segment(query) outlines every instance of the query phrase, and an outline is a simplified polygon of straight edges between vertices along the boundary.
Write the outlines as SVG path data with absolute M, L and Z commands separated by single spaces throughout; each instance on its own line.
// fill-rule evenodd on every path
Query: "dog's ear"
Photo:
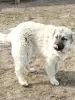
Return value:
M 72 32 L 72 51 L 75 52 L 75 32 Z
M 75 44 L 75 32 L 72 32 L 73 43 Z

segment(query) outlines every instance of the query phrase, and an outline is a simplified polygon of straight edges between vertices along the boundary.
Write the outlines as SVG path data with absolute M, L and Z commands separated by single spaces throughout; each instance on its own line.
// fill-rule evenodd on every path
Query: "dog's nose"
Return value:
M 58 51 L 62 51 L 64 48 L 64 44 L 62 43 L 57 43 L 55 47 L 54 45 L 54 49 Z

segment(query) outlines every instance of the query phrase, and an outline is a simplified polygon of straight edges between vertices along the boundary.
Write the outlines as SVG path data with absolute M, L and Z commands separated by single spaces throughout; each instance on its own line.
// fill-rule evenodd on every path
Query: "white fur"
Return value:
M 62 27 L 58 27 L 50 25 L 46 25 L 42 24 L 29 21 L 30 22 L 25 22 L 18 25 L 17 27 L 13 28 L 7 38 L 10 42 L 11 40 L 12 48 L 12 55 L 14 60 L 15 66 L 15 72 L 19 82 L 21 85 L 25 85 L 27 86 L 28 84 L 24 78 L 23 75 L 24 68 L 25 68 L 30 71 L 28 72 L 32 72 L 37 71 L 33 68 L 30 68 L 27 66 L 30 61 L 31 58 L 34 53 L 37 57 L 38 56 L 44 57 L 45 61 L 45 68 L 49 78 L 50 82 L 55 85 L 59 85 L 59 82 L 56 80 L 55 75 L 57 71 L 58 73 L 58 67 L 57 69 L 58 63 L 60 59 L 64 54 L 65 53 L 58 52 L 54 50 L 53 45 L 54 42 L 53 37 L 54 31 L 56 30 L 60 31 L 58 30 L 62 29 Z M 70 30 L 66 28 L 65 28 L 65 30 Z

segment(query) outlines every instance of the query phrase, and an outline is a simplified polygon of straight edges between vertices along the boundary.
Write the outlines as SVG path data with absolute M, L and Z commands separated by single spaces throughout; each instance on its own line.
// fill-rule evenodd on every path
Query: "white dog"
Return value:
M 63 55 L 64 57 L 71 49 L 72 44 L 73 40 L 72 31 L 66 27 L 61 26 L 59 27 L 54 26 L 50 25 L 46 25 L 38 23 L 33 22 L 31 21 L 27 21 L 29 22 L 25 22 L 20 24 L 16 27 L 11 30 L 10 34 L 6 36 L 7 35 L 0 34 L 0 39 L 2 42 L 11 41 L 12 49 L 12 55 L 14 60 L 15 66 L 15 72 L 17 77 L 20 84 L 23 85 L 28 86 L 28 84 L 25 79 L 24 81 L 23 72 L 25 67 L 29 72 L 33 72 L 37 71 L 33 68 L 30 68 L 27 66 L 30 61 L 31 58 L 32 56 L 34 52 L 36 56 L 37 56 L 41 55 L 40 56 L 44 57 L 45 61 L 45 68 L 49 78 L 50 82 L 54 85 L 59 85 L 59 83 L 57 79 L 56 81 L 55 75 L 58 71 L 58 64 L 61 59 L 63 59 Z

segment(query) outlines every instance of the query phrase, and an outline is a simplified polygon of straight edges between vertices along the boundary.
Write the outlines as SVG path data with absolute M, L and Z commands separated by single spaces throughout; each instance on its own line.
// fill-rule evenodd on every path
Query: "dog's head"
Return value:
M 53 38 L 53 46 L 54 50 L 62 52 L 64 52 L 64 53 L 71 50 L 72 45 L 73 41 L 73 32 L 71 30 L 66 27 L 56 27 L 58 28 L 54 31 Z

